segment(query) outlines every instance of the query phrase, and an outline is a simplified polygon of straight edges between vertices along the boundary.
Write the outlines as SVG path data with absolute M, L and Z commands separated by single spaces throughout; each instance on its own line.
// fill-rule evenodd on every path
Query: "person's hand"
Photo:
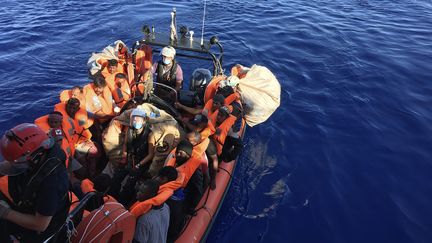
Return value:
M 0 218 L 2 219 L 6 217 L 10 210 L 11 210 L 9 205 L 4 200 L 0 200 Z
M 174 105 L 176 109 L 181 109 L 182 105 L 178 102 L 175 102 Z

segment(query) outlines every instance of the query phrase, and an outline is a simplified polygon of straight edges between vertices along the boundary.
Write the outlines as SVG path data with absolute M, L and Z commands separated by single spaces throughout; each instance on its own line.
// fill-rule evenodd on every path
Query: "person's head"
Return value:
M 188 160 L 189 160 L 192 155 L 193 145 L 187 140 L 181 140 L 177 146 L 176 152 L 175 157 L 176 155 L 176 162 L 177 166 L 179 166 L 183 164 Z
M 83 88 L 79 86 L 74 86 L 73 88 L 72 86 L 71 93 L 71 98 L 73 98 L 82 99 L 84 94 L 83 93 Z
M 166 65 L 170 65 L 174 59 L 176 54 L 176 52 L 174 48 L 170 46 L 167 46 L 163 48 L 161 52 L 162 58 L 163 63 Z
M 228 97 L 230 95 L 234 93 L 234 90 L 232 86 L 226 85 L 226 86 L 219 88 L 216 92 L 216 94 L 220 94 L 224 96 L 224 97 Z
M 105 79 L 101 76 L 96 76 L 93 82 L 93 86 L 95 94 L 98 95 L 98 96 L 103 94 L 103 91 L 107 84 L 106 83 Z
M 196 130 L 197 131 L 201 131 L 208 126 L 208 119 L 205 115 L 201 114 L 197 114 L 191 122 L 191 124 L 195 126 Z
M 93 181 L 94 185 L 94 189 L 99 192 L 106 193 L 110 187 L 111 183 L 111 178 L 109 175 L 105 174 L 102 173 L 94 178 Z
M 121 87 L 122 83 L 123 82 L 127 81 L 127 78 L 125 74 L 121 73 L 117 73 L 115 76 L 115 82 L 118 87 Z
M 217 123 L 219 124 L 226 120 L 229 116 L 230 115 L 230 111 L 228 107 L 227 106 L 223 106 L 219 108 L 219 110 L 216 120 Z
M 223 106 L 224 106 L 225 102 L 225 97 L 221 94 L 216 94 L 213 99 L 212 110 L 214 111 L 218 109 Z
M 118 46 L 118 58 L 121 59 L 125 59 L 126 57 L 127 51 L 127 47 L 126 47 L 121 43 L 119 43 Z
M 60 127 L 62 123 L 63 117 L 62 113 L 58 111 L 53 111 L 55 112 L 51 112 L 48 116 L 48 124 L 50 127 L 51 128 L 60 128 Z
M 117 72 L 117 68 L 118 62 L 116 59 L 112 59 L 108 60 L 107 68 L 109 73 L 112 74 L 116 73 Z
M 132 127 L 137 130 L 143 128 L 147 115 L 145 111 L 139 108 L 134 108 L 136 109 L 133 109 L 130 115 L 130 121 L 131 127 Z
M 200 143 L 202 138 L 201 134 L 197 131 L 191 131 L 193 132 L 189 132 L 186 136 L 187 140 L 194 146 L 195 146 Z
M 190 86 L 190 90 L 196 91 L 200 88 L 204 88 L 210 82 L 212 78 L 212 75 L 209 69 L 198 68 L 193 71 L 191 78 Z
M 66 106 L 66 113 L 72 118 L 74 118 L 76 113 L 79 111 L 80 107 L 80 101 L 76 98 L 71 98 L 67 101 Z
M 47 135 L 43 130 L 34 124 L 27 123 L 23 123 L 5 132 L 0 142 L 0 153 L 5 161 L 0 162 L 0 174 L 5 175 L 17 175 L 28 171 L 32 165 L 37 164 L 43 159 L 46 152 L 49 149 L 54 145 L 54 140 Z
M 151 179 L 141 182 L 137 183 L 135 188 L 137 192 L 136 195 L 136 199 L 141 202 L 147 200 L 156 196 L 159 190 L 160 183 L 156 180 L 155 179 Z
M 158 172 L 158 174 L 156 178 L 160 183 L 161 185 L 166 183 L 172 181 L 176 180 L 178 176 L 178 173 L 174 166 L 163 166 Z

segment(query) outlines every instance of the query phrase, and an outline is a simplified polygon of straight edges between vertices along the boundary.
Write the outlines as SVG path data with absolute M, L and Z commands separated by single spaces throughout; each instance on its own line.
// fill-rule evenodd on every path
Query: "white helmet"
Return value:
M 137 116 L 145 118 L 147 117 L 147 115 L 145 111 L 141 109 L 137 108 L 133 109 L 130 115 L 131 118 L 135 116 Z
M 160 54 L 160 55 L 168 57 L 175 58 L 173 57 L 177 54 L 176 53 L 175 49 L 171 46 L 167 46 L 163 48 Z

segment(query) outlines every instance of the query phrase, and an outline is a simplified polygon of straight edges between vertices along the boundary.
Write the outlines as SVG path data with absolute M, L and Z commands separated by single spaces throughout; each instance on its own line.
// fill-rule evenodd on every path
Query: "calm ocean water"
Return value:
M 383 1 L 351 0 L 322 1 L 276 0 L 262 1 L 208 1 L 205 37 L 217 34 L 224 46 L 226 53 L 224 66 L 228 69 L 235 63 L 265 65 L 275 73 L 282 85 L 282 105 L 267 122 L 248 130 L 245 140 L 246 146 L 235 172 L 233 183 L 207 242 L 318 242 L 322 243 L 369 242 L 432 242 L 432 2 L 427 0 Z M 148 1 L 128 0 L 110 1 L 16 1 L 5 0 L 0 6 L 0 133 L 21 122 L 29 122 L 50 111 L 57 101 L 60 89 L 87 83 L 86 62 L 91 52 L 96 52 L 119 38 L 130 45 L 141 36 L 140 29 L 143 23 L 154 24 L 157 30 L 168 30 L 171 7 L 177 7 L 179 24 L 184 24 L 200 34 L 203 5 L 201 1 Z M 190 74 L 200 63 L 179 59 L 186 72 Z

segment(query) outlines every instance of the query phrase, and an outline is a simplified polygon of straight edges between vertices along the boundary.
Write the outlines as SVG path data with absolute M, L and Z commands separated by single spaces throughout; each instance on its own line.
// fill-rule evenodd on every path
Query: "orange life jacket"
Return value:
M 72 91 L 70 90 L 63 90 L 60 94 L 60 101 L 64 103 L 66 103 L 72 96 Z M 85 99 L 79 99 L 80 103 L 80 107 L 84 109 L 85 109 Z M 83 92 L 83 96 L 84 98 L 84 94 Z
M 201 138 L 202 140 L 209 137 L 213 134 L 214 134 L 215 130 L 215 128 L 213 124 L 210 120 L 210 118 L 208 122 L 206 129 L 205 127 L 201 132 L 200 130 Z
M 236 121 L 236 117 L 232 115 L 228 115 L 230 116 L 227 118 L 216 128 L 220 130 L 219 134 L 215 133 L 214 135 L 213 133 L 213 138 L 216 143 L 217 153 L 219 155 L 221 155 L 222 151 L 223 145 L 230 129 L 235 122 Z
M 112 96 L 110 91 L 108 87 L 107 86 L 103 89 L 103 93 L 99 96 L 94 92 L 94 85 L 91 83 L 84 87 L 85 92 L 86 108 L 87 112 L 100 115 L 103 116 L 108 116 L 113 115 Z
M 192 153 L 192 157 L 200 157 L 204 156 L 204 154 L 210 142 L 210 140 L 209 138 L 205 138 L 198 144 L 193 147 Z
M 117 73 L 125 73 L 125 71 L 123 66 L 124 65 L 119 62 L 118 61 L 117 68 L 117 72 L 113 74 L 110 73 L 108 69 L 108 61 L 99 61 L 103 63 L 104 64 L 101 64 L 103 68 L 101 72 L 102 76 L 106 79 L 107 79 L 107 77 L 114 75 Z M 103 59 L 98 59 L 101 60 L 105 60 Z
M 68 167 L 69 159 L 73 157 L 75 150 L 75 143 L 73 140 L 74 133 L 73 132 L 71 136 L 71 131 L 67 129 L 64 129 L 62 125 L 59 129 L 60 129 L 62 134 L 63 134 L 63 137 L 61 145 L 62 150 L 64 151 L 67 157 L 66 162 L 66 167 Z M 35 124 L 45 132 L 48 134 L 53 129 L 49 126 L 48 121 L 48 119 L 49 115 L 45 115 L 45 116 L 40 117 L 35 120 L 34 123 Z M 65 119 L 63 116 L 63 120 Z
M 210 99 L 210 100 L 206 102 L 204 107 L 203 109 L 203 113 L 206 113 L 207 117 L 212 117 L 213 113 L 217 111 L 217 110 L 216 108 L 213 112 L 213 99 Z
M 133 204 L 129 210 L 133 216 L 134 215 L 137 218 L 146 213 L 153 207 L 151 206 L 157 206 L 161 205 L 172 196 L 174 191 L 171 189 L 166 187 L 163 187 L 159 188 L 158 194 L 154 197 L 147 200 L 143 201 L 142 202 L 138 201 Z
M 96 191 L 94 188 L 94 183 L 89 179 L 84 179 L 81 183 L 81 185 L 80 186 L 83 193 L 86 194 L 90 192 L 94 192 Z M 109 195 L 104 195 L 104 197 L 103 199 L 105 203 L 108 202 L 117 202 L 117 200 L 111 196 Z
M 180 173 L 183 178 L 181 187 L 186 187 L 187 184 L 190 179 L 198 167 L 202 164 L 206 164 L 205 159 L 203 156 L 194 157 L 196 156 L 191 156 L 191 158 L 182 165 L 177 167 L 176 168 L 180 177 Z M 175 155 L 176 149 L 175 147 L 170 153 L 167 158 L 166 161 L 165 166 L 176 166 L 176 159 Z
M 92 135 L 88 128 L 93 124 L 93 120 L 89 119 L 87 115 L 87 111 L 80 108 L 75 115 L 74 120 L 69 116 L 66 111 L 66 103 L 59 103 L 55 105 L 54 110 L 62 113 L 63 117 L 62 127 L 63 127 L 65 132 L 70 136 L 72 136 L 73 145 L 84 142 L 91 139 Z
M 170 198 L 173 195 L 174 191 L 182 187 L 183 185 L 184 178 L 184 174 L 180 173 L 179 172 L 177 179 L 173 181 L 168 182 L 160 186 L 158 193 L 159 194 L 155 197 L 142 202 L 137 202 L 132 205 L 129 210 L 136 218 L 146 213 L 150 210 L 153 205 L 156 206 L 160 205 Z
M 219 86 L 220 81 L 225 80 L 227 76 L 221 75 L 218 76 L 214 77 L 207 86 L 204 95 L 204 103 L 205 103 L 214 97 Z
M 225 98 L 225 103 L 226 105 L 230 105 L 235 101 L 240 101 L 240 94 L 236 92 L 234 92 L 234 93 Z
M 0 177 L 0 191 L 12 202 L 13 200 L 9 193 L 8 188 L 8 176 L 4 176 Z
M 113 78 L 106 79 L 107 83 L 108 86 L 110 90 L 115 103 L 118 107 L 122 108 L 125 103 L 129 100 L 131 96 L 131 92 L 128 81 L 124 79 L 120 79 L 122 80 L 116 82 L 115 76 L 117 73 L 113 75 L 112 74 Z
M 77 234 L 72 237 L 72 243 L 87 242 L 102 242 L 123 243 L 132 242 L 135 230 L 136 218 L 119 203 L 115 202 L 107 202 L 98 209 L 94 210 L 87 216 L 83 219 L 76 229 L 77 229 Z
M 137 74 L 142 75 L 146 72 L 151 69 L 152 65 L 152 49 L 150 46 L 146 45 L 141 45 L 136 51 L 134 55 L 135 66 L 135 70 Z

